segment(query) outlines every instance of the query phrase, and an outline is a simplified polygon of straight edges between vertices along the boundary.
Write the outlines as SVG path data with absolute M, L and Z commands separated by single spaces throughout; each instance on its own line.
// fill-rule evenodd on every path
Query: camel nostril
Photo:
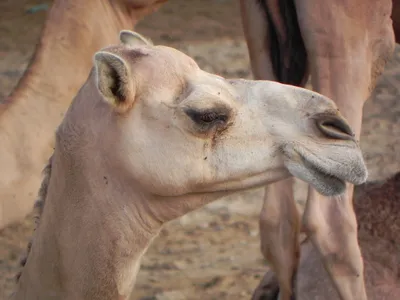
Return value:
M 317 126 L 322 133 L 329 138 L 347 140 L 355 140 L 355 136 L 351 128 L 348 124 L 342 117 L 338 116 L 325 116 L 317 118 Z

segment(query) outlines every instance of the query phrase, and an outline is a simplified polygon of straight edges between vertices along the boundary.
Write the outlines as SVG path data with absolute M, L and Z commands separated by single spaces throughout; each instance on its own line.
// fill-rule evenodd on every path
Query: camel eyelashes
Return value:
M 226 123 L 229 117 L 227 111 L 223 110 L 198 110 L 190 108 L 190 109 L 185 110 L 185 112 L 196 124 L 201 125 L 209 125 L 215 123 Z

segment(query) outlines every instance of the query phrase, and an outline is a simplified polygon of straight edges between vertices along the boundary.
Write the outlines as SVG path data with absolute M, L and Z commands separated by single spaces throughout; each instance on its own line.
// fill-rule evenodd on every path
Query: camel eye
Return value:
M 201 125 L 205 125 L 214 123 L 218 122 L 219 123 L 224 123 L 226 122 L 228 118 L 228 114 L 223 111 L 214 110 L 200 111 L 192 109 L 187 109 L 186 113 L 196 124 Z

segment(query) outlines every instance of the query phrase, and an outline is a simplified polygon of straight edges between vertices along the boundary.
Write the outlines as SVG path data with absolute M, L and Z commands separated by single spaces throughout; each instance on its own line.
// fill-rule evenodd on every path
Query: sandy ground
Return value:
M 257 218 L 261 203 L 261 191 L 256 190 L 224 199 L 168 224 L 150 248 L 144 259 L 132 300 L 231 299 L 249 299 L 260 278 L 268 268 L 259 251 L 259 238 Z M 237 0 L 172 0 L 159 11 L 146 19 L 135 29 L 156 42 L 174 46 L 194 57 L 201 67 L 209 71 L 232 77 L 251 77 L 246 46 L 243 40 Z M 370 172 L 370 180 L 384 179 L 400 169 L 400 102 L 396 101 L 400 92 L 399 52 L 398 50 L 387 68 L 365 109 L 364 122 L 361 144 Z M 47 11 L 32 13 L 26 11 L 38 4 L 51 4 L 51 1 L 27 0 L 2 0 L 0 6 L 0 100 L 9 94 L 25 69 L 34 49 Z M 18 260 L 25 250 L 26 244 L 32 232 L 33 223 L 29 217 L 0 231 L 0 300 L 4 300 L 13 287 L 14 276 L 18 269 Z M 300 204 L 304 201 L 304 185 L 299 183 L 296 196 Z

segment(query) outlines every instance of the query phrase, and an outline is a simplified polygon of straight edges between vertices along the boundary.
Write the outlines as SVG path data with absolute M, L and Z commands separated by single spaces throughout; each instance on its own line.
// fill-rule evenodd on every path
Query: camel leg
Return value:
M 323 263 L 329 274 L 341 298 L 346 300 L 355 299 L 363 300 L 367 299 L 364 282 L 363 263 L 357 239 L 357 223 L 352 203 L 353 186 L 349 185 L 347 193 L 342 196 L 329 199 L 321 196 L 313 189 L 309 187 L 309 197 L 306 206 L 303 218 L 304 226 L 307 234 L 319 253 Z
M 260 217 L 261 252 L 270 264 L 273 271 L 275 272 L 279 288 L 280 300 L 286 300 L 295 299 L 292 287 L 295 286 L 296 270 L 298 265 L 299 255 L 299 228 L 300 220 L 298 212 L 293 196 L 293 179 L 291 178 L 269 185 L 265 191 L 264 201 Z M 253 295 L 253 299 L 257 299 L 257 295 Z M 263 298 L 267 297 L 264 293 Z
M 363 263 L 357 237 L 357 223 L 352 201 L 354 187 L 348 184 L 346 193 L 341 196 L 329 198 L 318 194 L 313 188 L 309 187 L 307 201 L 303 217 L 303 228 L 320 255 L 323 263 L 339 295 L 342 300 L 367 300 L 364 282 Z M 365 66 L 355 65 L 352 61 L 353 53 L 344 53 L 342 57 L 336 59 L 319 56 L 314 58 L 317 62 L 312 73 L 313 86 L 317 91 L 334 99 L 342 114 L 347 118 L 355 133 L 357 140 L 360 136 L 362 119 L 362 112 L 364 101 L 368 98 L 371 85 L 370 78 L 357 72 L 366 72 L 373 66 L 366 61 Z M 321 72 L 316 77 L 314 71 Z M 323 66 L 327 69 L 322 70 Z

